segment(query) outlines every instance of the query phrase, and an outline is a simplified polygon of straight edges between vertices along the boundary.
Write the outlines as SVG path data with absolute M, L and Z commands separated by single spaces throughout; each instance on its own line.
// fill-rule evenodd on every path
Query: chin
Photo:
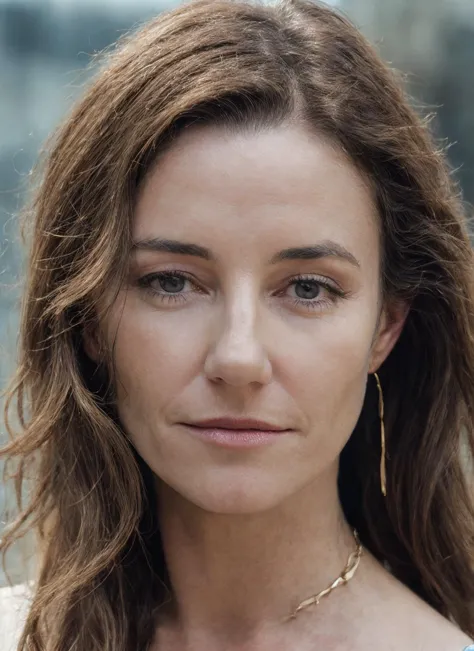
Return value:
M 181 483 L 171 487 L 184 499 L 207 512 L 219 514 L 254 514 L 272 509 L 289 497 L 293 491 L 285 491 L 285 488 L 275 475 L 270 478 L 256 477 L 251 478 L 246 474 L 241 473 L 239 477 L 227 469 L 220 480 L 213 480 L 209 477 L 203 478 L 201 482 L 186 486 Z
M 279 503 L 270 497 L 267 499 L 257 499 L 253 496 L 248 496 L 248 498 L 237 497 L 232 495 L 225 495 L 215 499 L 198 499 L 194 500 L 194 504 L 203 510 L 209 513 L 213 513 L 223 515 L 249 515 L 262 513 L 276 507 Z

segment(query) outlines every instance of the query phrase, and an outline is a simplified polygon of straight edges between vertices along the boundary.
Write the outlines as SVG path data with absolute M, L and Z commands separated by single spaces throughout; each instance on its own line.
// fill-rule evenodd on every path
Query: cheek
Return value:
M 119 403 L 133 405 L 140 409 L 158 404 L 162 407 L 191 380 L 199 363 L 199 335 L 195 320 L 183 317 L 180 311 L 165 313 L 159 313 L 143 302 L 128 296 L 123 307 L 112 320 L 109 330 L 109 340 L 114 342 L 113 354 L 117 378 L 117 393 Z
M 306 417 L 306 425 L 308 432 L 315 433 L 315 440 L 320 444 L 326 445 L 338 453 L 352 432 L 358 420 L 363 403 L 366 387 L 375 316 L 369 309 L 363 311 L 358 308 L 349 313 L 328 319 L 323 318 L 312 324 L 312 330 L 295 338 L 291 353 L 280 359 L 280 372 L 285 387 Z

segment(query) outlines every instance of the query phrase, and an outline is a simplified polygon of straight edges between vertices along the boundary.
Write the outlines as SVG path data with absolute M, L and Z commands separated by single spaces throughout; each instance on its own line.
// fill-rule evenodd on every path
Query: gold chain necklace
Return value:
M 359 565 L 363 550 L 357 531 L 355 529 L 353 533 L 356 543 L 356 550 L 349 555 L 348 560 L 344 569 L 338 578 L 326 588 L 317 594 L 301 602 L 297 607 L 286 619 L 294 619 L 300 611 L 314 604 L 319 605 L 320 600 L 331 593 L 336 588 L 346 584 L 354 575 Z

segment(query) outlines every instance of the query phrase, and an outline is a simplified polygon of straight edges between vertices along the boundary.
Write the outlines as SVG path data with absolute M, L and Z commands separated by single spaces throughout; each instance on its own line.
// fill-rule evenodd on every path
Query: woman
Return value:
M 402 650 L 460 651 L 470 645 L 474 632 L 472 461 L 474 404 L 474 308 L 472 253 L 459 194 L 443 158 L 389 70 L 349 21 L 324 5 L 304 0 L 290 0 L 271 6 L 224 0 L 198 0 L 160 17 L 121 43 L 56 137 L 34 205 L 29 266 L 22 318 L 19 373 L 9 392 L 9 408 L 18 404 L 20 429 L 2 453 L 19 462 L 19 480 L 32 462 L 34 481 L 29 503 L 3 536 L 6 550 L 28 526 L 37 531 L 39 564 L 18 649 L 96 651 L 253 649 Z

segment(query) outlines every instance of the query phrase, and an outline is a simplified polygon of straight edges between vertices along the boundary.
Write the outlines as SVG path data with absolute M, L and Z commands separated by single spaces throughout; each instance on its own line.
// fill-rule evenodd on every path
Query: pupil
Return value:
M 184 285 L 185 279 L 181 277 L 169 275 L 161 278 L 160 280 L 160 284 L 162 288 L 165 292 L 175 293 L 181 291 L 182 291 Z
M 316 298 L 319 293 L 319 286 L 313 282 L 307 281 L 298 281 L 295 287 L 296 294 L 299 298 L 308 299 L 310 300 Z

